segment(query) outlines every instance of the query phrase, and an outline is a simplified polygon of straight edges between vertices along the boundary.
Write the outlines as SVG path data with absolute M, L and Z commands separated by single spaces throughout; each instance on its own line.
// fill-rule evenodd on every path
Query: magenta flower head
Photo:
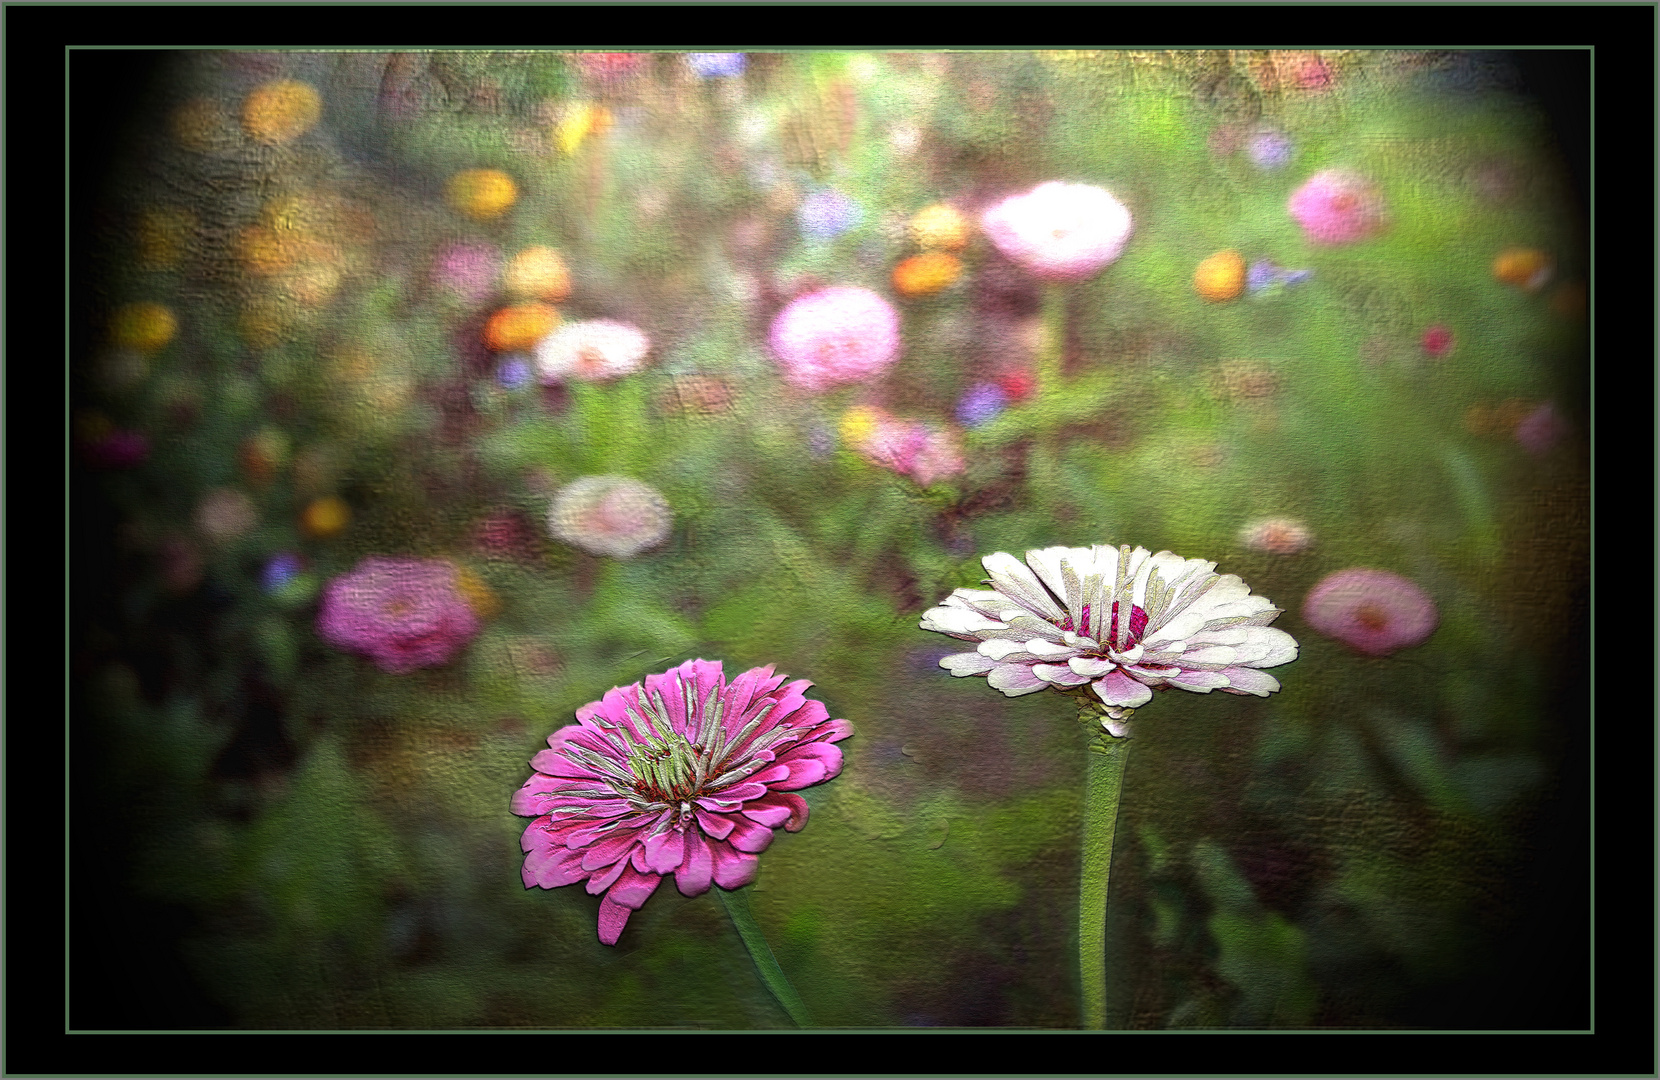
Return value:
M 1392 572 L 1368 568 L 1353 568 L 1329 574 L 1313 588 L 1304 601 L 1303 619 L 1317 631 L 1369 656 L 1382 656 L 1423 643 L 1438 626 L 1438 611 L 1429 596 L 1415 583 Z
M 479 630 L 479 620 L 460 588 L 456 568 L 450 562 L 391 559 L 372 555 L 361 562 L 353 571 L 330 582 L 322 597 L 317 624 L 318 636 L 337 648 L 366 655 L 384 671 L 396 674 L 447 663 Z
M 1382 200 L 1374 186 L 1355 174 L 1338 170 L 1328 170 L 1316 174 L 1293 193 L 1288 204 L 1288 211 L 1302 229 L 1310 242 L 1325 245 L 1341 245 L 1366 239 L 1382 228 L 1384 221 Z
M 1214 574 L 1215 563 L 1147 549 L 1096 545 L 1090 548 L 1057 547 L 1028 551 L 1024 562 L 1002 551 L 983 558 L 990 590 L 959 589 L 924 615 L 920 628 L 979 643 L 975 651 L 943 657 L 938 663 L 956 676 L 987 675 L 989 684 L 1011 698 L 1051 687 L 1066 691 L 1085 686 L 1107 707 L 1106 730 L 1119 737 L 1132 711 L 1152 700 L 1154 690 L 1172 687 L 1203 693 L 1215 690 L 1265 697 L 1281 688 L 1278 680 L 1260 670 L 1295 660 L 1299 646 L 1289 634 L 1268 625 L 1282 613 L 1264 597 L 1254 596 L 1238 576 Z
M 493 289 L 501 256 L 497 249 L 489 245 L 457 243 L 449 245 L 439 252 L 432 267 L 434 280 L 468 301 L 476 302 L 487 296 Z
M 769 341 L 772 352 L 788 383 L 816 393 L 838 385 L 863 381 L 883 372 L 900 354 L 900 320 L 894 308 L 877 293 L 858 287 L 831 287 L 800 296 L 784 308 L 773 322 Z
M 1033 275 L 1052 282 L 1088 279 L 1119 257 L 1133 227 L 1129 210 L 1105 189 L 1088 185 L 1048 181 L 1024 194 L 1007 198 L 986 210 L 981 219 L 982 228 L 999 251 Z
M 1545 456 L 1567 434 L 1567 425 L 1551 403 L 1545 403 L 1517 423 L 1514 432 L 1515 439 L 1530 453 L 1539 457 Z
M 615 688 L 576 711 L 577 723 L 557 730 L 530 763 L 536 772 L 512 798 L 512 813 L 535 818 L 522 835 L 524 885 L 550 889 L 585 881 L 589 895 L 605 894 L 599 906 L 598 935 L 602 944 L 615 945 L 632 911 L 639 910 L 668 873 L 685 896 L 701 895 L 714 883 L 729 891 L 750 883 L 777 827 L 796 832 L 808 822 L 808 804 L 796 791 L 836 777 L 844 758 L 833 744 L 853 734 L 848 721 L 830 718 L 824 704 L 804 697 L 809 681 L 785 682 L 770 666 L 749 670 L 727 683 L 720 663 L 698 659 L 625 688 Z

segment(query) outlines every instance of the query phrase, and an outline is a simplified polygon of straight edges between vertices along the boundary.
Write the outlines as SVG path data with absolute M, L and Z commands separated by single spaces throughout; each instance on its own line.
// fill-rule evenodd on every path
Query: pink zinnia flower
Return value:
M 830 287 L 800 296 L 786 306 L 772 323 L 769 344 L 787 382 L 816 393 L 838 385 L 863 381 L 881 373 L 898 358 L 900 347 L 900 320 L 894 308 L 877 293 L 858 287 Z
M 478 618 L 461 590 L 455 566 L 445 561 L 400 560 L 370 555 L 351 572 L 333 580 L 323 594 L 317 624 L 319 636 L 337 648 L 366 655 L 384 671 L 399 674 L 448 662 L 479 630 Z
M 668 873 L 685 896 L 701 895 L 714 883 L 729 891 L 750 883 L 777 827 L 796 832 L 808 822 L 808 804 L 795 791 L 833 778 L 841 771 L 843 755 L 833 744 L 853 734 L 847 720 L 830 719 L 824 704 L 804 698 L 806 679 L 784 685 L 771 666 L 749 670 L 727 683 L 720 663 L 698 659 L 625 688 L 615 688 L 575 712 L 578 723 L 556 730 L 530 764 L 537 771 L 512 798 L 512 812 L 537 818 L 522 835 L 524 887 L 556 888 L 586 880 L 589 895 L 605 894 L 599 906 L 598 935 L 602 944 L 615 945 L 632 911 L 639 910 Z
M 1118 258 L 1133 228 L 1129 210 L 1105 189 L 1088 185 L 1047 182 L 1024 194 L 1005 199 L 984 212 L 980 221 L 986 234 L 1003 254 L 1037 277 L 1057 281 L 1087 279 Z
M 1281 612 L 1264 597 L 1254 596 L 1238 576 L 1214 574 L 1215 563 L 1137 548 L 1096 545 L 1090 548 L 1054 547 L 1026 552 L 1025 563 L 1002 551 L 982 559 L 991 590 L 959 589 L 923 617 L 920 628 L 979 642 L 976 651 L 948 656 L 938 662 L 955 676 L 986 675 L 990 684 L 1012 698 L 1053 686 L 1063 690 L 1086 685 L 1109 709 L 1106 727 L 1119 736 L 1132 710 L 1151 701 L 1153 690 L 1174 687 L 1204 693 L 1215 689 L 1264 697 L 1281 688 L 1277 680 L 1259 669 L 1293 661 L 1299 647 L 1288 633 L 1268 626 Z
M 1374 187 L 1355 174 L 1337 170 L 1328 170 L 1316 174 L 1293 193 L 1288 204 L 1289 211 L 1312 243 L 1328 245 L 1346 244 L 1366 239 L 1382 227 L 1384 219 L 1381 199 Z
M 1314 629 L 1367 655 L 1382 656 L 1423 643 L 1435 629 L 1439 620 L 1435 604 L 1416 583 L 1391 572 L 1368 568 L 1351 568 L 1328 575 L 1311 590 L 1304 602 L 1303 617 Z

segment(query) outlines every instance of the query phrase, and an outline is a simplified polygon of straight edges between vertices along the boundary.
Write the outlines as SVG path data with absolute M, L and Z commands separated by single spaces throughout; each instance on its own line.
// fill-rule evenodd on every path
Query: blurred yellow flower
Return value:
M 473 611 L 480 619 L 490 619 L 499 614 L 503 606 L 500 597 L 477 575 L 471 570 L 465 567 L 458 567 L 456 578 L 457 587 Z
M 483 330 L 483 342 L 491 349 L 497 351 L 516 351 L 528 349 L 549 335 L 562 322 L 558 313 L 552 306 L 541 303 L 527 303 L 503 308 L 490 317 Z
M 514 256 L 503 272 L 503 282 L 507 292 L 512 296 L 557 302 L 567 298 L 571 291 L 570 273 L 557 249 L 539 246 L 524 249 Z
M 891 277 L 895 288 L 902 296 L 915 297 L 934 294 L 954 283 L 961 275 L 961 263 L 956 256 L 940 252 L 929 252 L 903 260 L 895 268 Z
M 177 319 L 167 307 L 153 303 L 135 303 L 118 309 L 112 321 L 112 338 L 117 345 L 145 352 L 158 350 L 170 342 L 177 332 Z
M 1194 288 L 1204 300 L 1214 302 L 1227 302 L 1238 298 L 1244 290 L 1246 279 L 1246 268 L 1244 260 L 1238 251 L 1226 250 L 1217 253 L 1202 261 L 1196 269 L 1193 280 Z
M 1553 270 L 1553 265 L 1548 255 L 1536 249 L 1512 248 L 1506 250 L 1496 257 L 1492 267 L 1493 277 L 1502 282 L 1532 292 L 1540 289 L 1549 281 Z
M 847 446 L 857 446 L 862 445 L 876 434 L 883 415 L 879 410 L 863 406 L 850 409 L 843 415 L 838 427 L 838 433 L 843 444 Z
M 560 152 L 567 154 L 573 154 L 588 137 L 601 135 L 612 126 L 612 116 L 606 108 L 587 102 L 576 102 L 567 107 L 562 118 L 555 127 L 555 138 Z
M 336 496 L 329 496 L 313 500 L 303 511 L 300 522 L 302 530 L 310 537 L 324 539 L 335 536 L 344 530 L 351 520 L 351 509 L 344 500 Z
M 463 171 L 451 177 L 446 187 L 446 195 L 451 206 L 461 213 L 477 220 L 486 220 L 497 217 L 513 205 L 517 197 L 517 187 L 511 178 L 499 170 L 477 169 Z
M 921 247 L 928 250 L 958 251 L 967 245 L 971 234 L 969 223 L 962 214 L 949 204 L 939 203 L 925 208 L 912 217 L 909 223 L 909 232 L 913 240 Z
M 321 117 L 322 101 L 316 89 L 306 83 L 293 80 L 279 80 L 257 87 L 244 102 L 242 113 L 243 128 L 251 138 L 266 144 L 280 144 L 298 137 L 313 128 Z

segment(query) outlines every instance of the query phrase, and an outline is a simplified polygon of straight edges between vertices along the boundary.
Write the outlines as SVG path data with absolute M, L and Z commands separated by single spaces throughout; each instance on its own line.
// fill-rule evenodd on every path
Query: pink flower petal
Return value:
M 616 862 L 601 872 L 591 875 L 585 888 L 590 895 L 597 895 L 606 891 L 616 882 L 629 867 L 627 858 L 619 858 Z
M 708 843 L 701 834 L 690 829 L 686 835 L 684 860 L 675 872 L 677 889 L 687 897 L 699 895 L 707 891 L 712 879 L 712 853 Z
M 728 890 L 735 889 L 751 883 L 755 878 L 758 868 L 758 858 L 754 855 L 737 851 L 724 841 L 714 841 L 710 843 L 713 859 L 713 878 L 716 884 Z
M 607 896 L 600 902 L 598 923 L 598 938 L 602 944 L 615 945 L 632 912 L 628 907 L 615 903 Z
M 731 819 L 721 814 L 708 812 L 700 808 L 694 811 L 697 822 L 703 833 L 716 840 L 722 840 L 730 834 L 733 828 L 733 823 Z
M 1228 677 L 1230 685 L 1222 689 L 1238 694 L 1249 694 L 1265 697 L 1281 688 L 1278 679 L 1264 672 L 1253 668 L 1236 667 L 1226 669 L 1221 673 Z
M 685 833 L 673 828 L 669 828 L 663 832 L 648 836 L 643 843 L 642 851 L 651 870 L 659 874 L 672 872 L 680 865 L 684 858 L 685 850 Z
M 773 829 L 740 815 L 734 819 L 734 829 L 726 841 L 741 852 L 758 853 L 766 849 L 771 843 L 773 836 Z
M 657 888 L 662 879 L 660 875 L 653 873 L 639 873 L 631 867 L 626 869 L 607 894 L 607 900 L 637 911 Z

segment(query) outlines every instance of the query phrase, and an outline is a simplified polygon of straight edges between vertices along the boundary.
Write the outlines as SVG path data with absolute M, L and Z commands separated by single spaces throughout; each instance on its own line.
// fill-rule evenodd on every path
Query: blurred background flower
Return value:
M 667 500 L 655 489 L 639 481 L 617 476 L 591 476 L 578 479 L 560 490 L 549 511 L 550 531 L 555 538 L 594 554 L 620 559 L 628 559 L 663 542 L 672 527 L 673 517 Z
M 787 381 L 808 391 L 822 391 L 841 384 L 864 381 L 883 372 L 898 356 L 900 345 L 900 320 L 891 305 L 879 295 L 865 288 L 833 287 L 801 295 L 785 307 L 773 322 L 769 339 L 772 352 Z

